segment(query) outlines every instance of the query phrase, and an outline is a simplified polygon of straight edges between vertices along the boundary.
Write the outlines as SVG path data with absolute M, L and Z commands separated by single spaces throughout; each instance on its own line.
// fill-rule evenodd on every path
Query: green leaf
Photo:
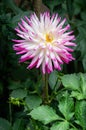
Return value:
M 23 89 L 16 89 L 15 91 L 14 89 L 10 95 L 10 97 L 22 99 L 27 96 L 27 91 Z
M 83 94 L 83 96 L 86 100 L 86 76 L 84 74 L 80 73 L 80 79 L 81 83 L 80 81 L 81 85 L 81 89 Z
M 35 95 L 28 95 L 30 96 L 26 97 L 25 102 L 29 109 L 33 109 L 39 106 L 42 102 L 42 100 L 39 96 Z
M 11 127 L 10 123 L 5 119 L 1 118 L 0 119 L 0 130 L 12 130 Z
M 86 99 L 86 75 L 81 73 L 78 74 L 78 76 L 80 85 L 79 89 L 80 87 L 80 91 L 72 91 L 71 93 L 71 97 L 74 97 L 79 100 Z
M 36 108 L 29 113 L 29 116 L 30 114 L 32 118 L 40 121 L 45 124 L 51 123 L 51 122 L 59 119 L 59 116 L 55 113 L 54 109 L 46 105 L 46 106 L 43 105 L 41 106 L 37 108 Z
M 50 129 L 51 130 L 68 130 L 69 128 L 69 122 L 67 122 L 66 120 L 63 122 L 58 122 L 54 124 L 53 125 Z
M 24 126 L 23 121 L 22 119 L 18 119 L 14 122 L 13 126 L 13 130 L 24 130 Z
M 68 88 L 72 90 L 79 90 L 80 88 L 79 89 L 80 84 L 79 86 L 80 82 L 79 84 L 79 79 L 77 75 L 75 74 L 66 74 L 68 75 L 64 75 L 62 78 L 62 83 L 65 88 Z
M 50 74 L 49 79 L 49 84 L 52 90 L 53 89 L 54 89 L 55 86 L 57 81 L 58 76 L 57 78 L 58 72 L 56 71 L 54 71 Z
M 80 126 L 82 126 L 83 129 L 86 129 L 86 101 L 78 101 L 76 102 L 75 111 L 75 116 L 78 121 Z
M 74 102 L 72 98 L 68 96 L 70 95 L 66 92 L 62 98 L 61 98 L 59 102 L 59 107 L 58 105 L 59 109 L 64 116 L 66 120 L 69 120 L 73 117 L 74 113 L 73 111 L 74 107 Z
M 72 91 L 71 93 L 71 97 L 73 97 L 77 99 L 78 100 L 82 100 L 84 98 L 82 93 L 77 91 Z
M 8 87 L 10 90 L 19 89 L 17 88 L 22 88 L 22 86 L 20 82 L 18 82 L 12 81 Z

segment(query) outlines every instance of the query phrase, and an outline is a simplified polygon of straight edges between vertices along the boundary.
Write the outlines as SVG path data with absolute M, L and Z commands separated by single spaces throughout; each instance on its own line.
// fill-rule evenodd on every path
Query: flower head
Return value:
M 57 15 L 59 14 L 54 14 L 51 16 L 50 17 L 50 13 L 46 12 L 42 14 L 40 14 L 39 20 L 35 13 L 31 15 L 30 19 L 25 16 L 25 20 L 21 19 L 21 23 L 18 23 L 18 27 L 14 29 L 17 31 L 17 35 L 23 39 L 19 40 L 12 40 L 16 43 L 13 46 L 14 50 L 18 51 L 17 52 L 16 54 L 21 54 L 20 61 L 20 62 L 24 62 L 25 61 L 30 60 L 30 64 L 26 67 L 30 69 L 35 67 L 38 68 L 41 66 L 43 74 L 48 73 L 49 73 L 53 71 L 54 69 L 61 70 L 61 69 L 60 65 L 64 63 L 64 62 L 67 63 L 75 59 L 72 56 L 71 52 L 73 52 L 73 49 L 69 48 L 71 46 L 75 46 L 77 45 L 73 42 L 75 39 L 75 38 L 72 31 L 67 31 L 70 29 L 70 25 L 66 25 L 64 28 L 63 26 L 66 20 L 67 19 L 61 20 L 61 18 Z

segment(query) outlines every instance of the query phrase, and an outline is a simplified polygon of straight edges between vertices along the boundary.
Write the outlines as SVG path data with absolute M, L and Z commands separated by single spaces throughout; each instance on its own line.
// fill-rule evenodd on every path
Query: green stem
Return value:
M 70 124 L 74 129 L 78 130 L 71 122 Z
M 49 103 L 49 99 L 48 88 L 48 74 L 44 74 L 46 75 L 43 75 L 43 84 L 44 82 L 43 88 L 44 86 L 43 91 L 43 95 L 44 103 L 48 104 Z
M 45 74 L 45 90 L 46 100 L 48 101 L 49 100 L 48 89 L 48 74 Z

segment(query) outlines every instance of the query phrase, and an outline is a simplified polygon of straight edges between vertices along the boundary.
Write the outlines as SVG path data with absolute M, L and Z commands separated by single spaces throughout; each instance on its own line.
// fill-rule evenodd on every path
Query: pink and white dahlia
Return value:
M 38 68 L 41 66 L 43 74 L 48 73 L 49 73 L 53 71 L 54 69 L 61 70 L 61 69 L 60 65 L 64 63 L 68 63 L 74 59 L 70 53 L 73 52 L 73 49 L 68 47 L 72 46 L 76 46 L 77 45 L 73 42 L 75 39 L 75 38 L 72 31 L 67 32 L 70 28 L 70 25 L 66 25 L 64 28 L 63 26 L 67 19 L 61 20 L 61 17 L 58 17 L 58 14 L 54 14 L 51 16 L 50 17 L 50 13 L 46 12 L 42 14 L 40 14 L 39 20 L 35 13 L 30 16 L 32 17 L 28 18 L 29 17 L 25 16 L 25 20 L 21 19 L 21 23 L 18 23 L 18 27 L 15 28 L 16 32 L 17 30 L 17 35 L 23 39 L 19 40 L 12 40 L 16 43 L 13 46 L 14 50 L 18 51 L 17 52 L 16 54 L 21 54 L 20 61 L 20 62 L 24 62 L 25 61 L 30 60 L 30 64 L 26 67 L 30 69 L 35 67 Z

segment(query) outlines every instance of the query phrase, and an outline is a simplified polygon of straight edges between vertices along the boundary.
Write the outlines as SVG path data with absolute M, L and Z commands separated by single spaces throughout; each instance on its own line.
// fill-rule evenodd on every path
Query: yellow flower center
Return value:
M 53 37 L 51 33 L 47 34 L 46 35 L 46 42 L 52 42 L 53 41 Z

